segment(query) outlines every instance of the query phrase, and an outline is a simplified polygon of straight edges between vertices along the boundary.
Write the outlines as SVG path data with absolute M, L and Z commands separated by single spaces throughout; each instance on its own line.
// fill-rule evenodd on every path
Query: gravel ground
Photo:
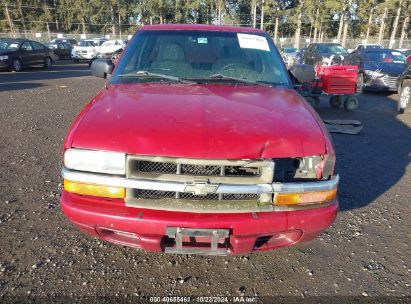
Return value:
M 326 299 L 350 302 L 355 301 L 406 302 L 411 296 L 410 214 L 411 188 L 410 152 L 411 148 L 411 115 L 396 115 L 395 94 L 367 94 L 360 96 L 360 109 L 350 114 L 341 109 L 333 110 L 323 101 L 318 111 L 323 118 L 357 119 L 364 123 L 364 129 L 358 136 L 333 134 L 337 156 L 337 170 L 341 178 L 339 193 L 341 203 L 339 216 L 331 228 L 316 240 L 290 248 L 238 257 L 178 256 L 143 252 L 103 242 L 86 237 L 69 223 L 59 207 L 59 194 L 63 183 L 58 171 L 61 167 L 62 143 L 68 127 L 85 103 L 105 84 L 103 80 L 89 76 L 88 65 L 63 62 L 48 70 L 35 68 L 19 73 L 0 72 L 0 301 L 48 299 L 59 298 L 70 302 L 77 298 L 102 302 L 102 295 L 110 302 L 114 299 L 138 301 L 149 300 L 148 296 L 243 296 L 260 296 L 260 302 L 272 302 L 279 299 L 285 302 L 311 299 L 316 302 Z

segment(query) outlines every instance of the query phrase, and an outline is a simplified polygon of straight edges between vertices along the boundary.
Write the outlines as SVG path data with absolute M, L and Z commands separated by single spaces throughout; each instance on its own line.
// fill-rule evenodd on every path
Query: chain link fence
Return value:
M 110 33 L 98 33 L 100 34 L 92 33 L 83 34 L 77 33 L 70 33 L 66 34 L 60 33 L 54 33 L 42 32 L 38 33 L 32 32 L 27 32 L 25 33 L 18 33 L 15 38 L 25 38 L 38 41 L 44 43 L 56 38 L 73 38 L 79 41 L 83 39 L 99 38 L 104 37 L 108 39 L 120 39 L 127 40 L 132 36 L 128 34 L 118 34 L 114 36 Z M 279 48 L 286 47 L 294 47 L 294 37 L 280 37 L 276 44 Z M 354 49 L 359 43 L 365 43 L 363 38 L 354 39 L 350 38 L 346 40 L 346 49 Z M 403 42 L 401 47 L 400 42 L 398 38 L 394 44 L 394 49 L 398 48 L 405 49 L 411 49 L 411 40 L 406 38 Z M 301 37 L 299 44 L 299 48 L 307 47 L 314 40 L 309 37 Z M 334 38 L 323 38 L 320 42 L 339 42 Z M 367 43 L 378 43 L 378 37 L 370 37 Z M 8 38 L 12 37 L 11 33 L 0 33 L 0 38 Z M 385 47 L 388 48 L 390 41 L 389 39 L 384 39 L 381 44 Z

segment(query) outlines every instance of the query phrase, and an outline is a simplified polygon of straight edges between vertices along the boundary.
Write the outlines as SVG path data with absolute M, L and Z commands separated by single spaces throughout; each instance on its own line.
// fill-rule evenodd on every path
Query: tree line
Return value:
M 325 37 L 333 37 L 344 43 L 347 38 L 362 38 L 377 37 L 380 41 L 387 38 L 405 40 L 410 36 L 409 19 L 411 12 L 411 0 L 297 0 L 294 8 L 282 11 L 277 0 L 87 0 L 1 0 L 2 6 L 0 13 L 0 32 L 17 34 L 26 32 L 83 33 L 108 33 L 115 37 L 120 33 L 126 34 L 134 32 L 138 26 L 146 24 L 175 23 L 225 24 L 258 27 L 265 29 L 277 40 L 281 37 L 295 37 L 296 45 L 300 37 L 309 37 L 315 41 L 321 40 Z

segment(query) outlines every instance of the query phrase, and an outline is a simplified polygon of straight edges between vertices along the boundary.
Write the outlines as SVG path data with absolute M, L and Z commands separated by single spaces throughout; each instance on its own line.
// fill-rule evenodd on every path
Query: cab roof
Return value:
M 218 31 L 231 32 L 248 33 L 252 32 L 253 33 L 266 33 L 263 30 L 254 28 L 247 27 L 231 26 L 214 25 L 194 24 L 160 24 L 156 25 L 146 25 L 140 28 L 140 30 L 188 30 L 193 31 L 197 30 L 206 31 Z

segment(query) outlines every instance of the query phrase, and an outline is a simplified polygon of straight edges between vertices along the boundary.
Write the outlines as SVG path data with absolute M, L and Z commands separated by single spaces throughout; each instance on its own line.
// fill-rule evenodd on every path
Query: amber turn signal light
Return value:
M 64 189 L 69 192 L 83 195 L 87 195 L 103 197 L 112 198 L 125 198 L 125 188 L 121 187 L 114 187 L 99 185 L 85 183 L 75 182 L 67 180 L 64 180 Z
M 328 202 L 335 198 L 337 193 L 337 189 L 331 189 L 333 190 L 319 191 L 315 192 L 297 193 L 279 193 L 274 195 L 274 205 L 303 205 L 316 204 Z

